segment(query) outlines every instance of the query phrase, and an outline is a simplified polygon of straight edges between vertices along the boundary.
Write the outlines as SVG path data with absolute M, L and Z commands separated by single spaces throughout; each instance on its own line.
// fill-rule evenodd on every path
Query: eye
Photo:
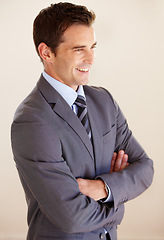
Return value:
M 80 52 L 78 53 L 83 52 L 84 49 L 80 48 L 78 48 L 74 51 L 76 52 Z
M 93 50 L 96 49 L 96 45 L 94 45 L 90 48 Z

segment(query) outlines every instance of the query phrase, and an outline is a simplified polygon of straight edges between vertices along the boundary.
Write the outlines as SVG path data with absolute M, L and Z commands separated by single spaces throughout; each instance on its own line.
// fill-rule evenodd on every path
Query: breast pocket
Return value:
M 112 157 L 115 149 L 116 137 L 116 133 L 115 124 L 103 137 L 103 143 L 102 154 L 101 171 L 103 173 L 108 173 L 110 170 L 110 166 Z
M 103 144 L 105 144 L 111 141 L 111 140 L 115 140 L 116 138 L 116 134 L 115 125 L 116 124 L 112 125 L 111 129 L 105 134 L 103 136 Z

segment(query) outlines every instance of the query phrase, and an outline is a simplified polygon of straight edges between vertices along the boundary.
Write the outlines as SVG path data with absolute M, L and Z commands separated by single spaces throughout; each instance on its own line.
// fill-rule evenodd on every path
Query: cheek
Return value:
M 65 79 L 69 78 L 73 78 L 71 77 L 76 75 L 76 71 L 74 65 L 67 61 L 65 62 L 61 62 L 63 63 L 59 64 L 57 69 L 56 69 L 61 78 Z
M 68 57 L 67 57 L 62 61 L 62 65 L 61 63 L 63 69 L 67 69 L 68 70 L 75 67 L 76 62 L 74 58 Z
M 76 53 L 77 54 L 73 54 L 67 58 L 67 62 L 69 65 L 70 66 L 74 67 L 74 68 L 79 66 L 82 62 L 82 56 L 81 56 Z
M 75 68 L 79 66 L 80 66 L 82 61 L 80 56 L 71 55 L 67 55 L 63 58 L 58 58 L 58 60 L 55 65 L 55 68 L 56 72 L 60 73 L 62 75 L 68 74 L 69 75 L 75 75 L 77 74 L 77 70 Z
M 59 58 L 58 62 L 56 62 L 54 66 L 55 66 L 55 71 L 61 74 L 63 74 L 68 71 L 68 64 L 65 60 L 64 62 L 62 58 L 61 61 Z

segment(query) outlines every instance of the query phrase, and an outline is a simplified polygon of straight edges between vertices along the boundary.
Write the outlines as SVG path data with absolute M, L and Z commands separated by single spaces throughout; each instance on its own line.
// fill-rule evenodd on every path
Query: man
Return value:
M 94 51 L 96 44 L 94 30 L 92 25 L 96 16 L 85 7 L 67 3 L 53 4 L 48 8 L 41 11 L 34 21 L 33 37 L 36 48 L 44 67 L 44 71 L 34 89 L 25 100 L 21 103 L 16 112 L 12 126 L 12 146 L 15 161 L 26 196 L 28 207 L 28 222 L 29 228 L 27 240 L 81 239 L 88 240 L 106 239 L 117 240 L 117 225 L 121 223 L 124 211 L 124 203 L 138 196 L 150 186 L 153 176 L 153 164 L 144 151 L 134 138 L 119 107 L 107 90 L 100 88 L 87 86 L 90 70 L 94 60 Z

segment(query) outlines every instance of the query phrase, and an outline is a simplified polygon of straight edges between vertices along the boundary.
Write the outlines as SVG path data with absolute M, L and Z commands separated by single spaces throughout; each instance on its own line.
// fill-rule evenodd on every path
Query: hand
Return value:
M 118 153 L 118 155 L 115 151 L 114 153 L 111 161 L 110 173 L 125 169 L 129 164 L 127 161 L 128 161 L 128 155 L 123 152 L 125 151 L 121 150 Z
M 81 193 L 85 195 L 90 197 L 96 201 L 100 201 L 99 200 L 107 197 L 107 193 L 105 189 L 105 183 L 101 180 L 97 179 L 99 180 L 91 180 L 79 178 L 77 179 L 76 179 L 78 183 L 80 191 L 81 191 Z
M 97 179 L 99 180 L 93 180 L 78 178 L 77 181 L 80 190 L 82 194 L 83 194 L 90 197 L 96 201 L 98 201 L 104 198 L 107 198 L 107 193 L 105 189 L 105 185 L 104 181 Z M 127 163 L 128 159 L 128 155 L 126 154 L 125 154 L 123 150 L 121 150 L 117 153 L 119 154 L 115 153 L 114 152 L 113 157 L 111 163 L 110 173 L 125 169 L 129 164 L 130 163 Z

